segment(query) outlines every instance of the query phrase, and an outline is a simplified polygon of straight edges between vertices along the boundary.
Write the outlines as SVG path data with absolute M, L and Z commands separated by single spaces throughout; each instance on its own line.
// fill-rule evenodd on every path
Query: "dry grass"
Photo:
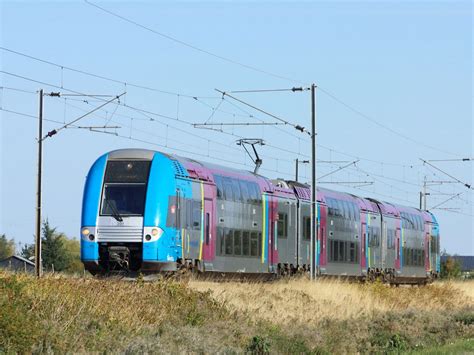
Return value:
M 423 287 L 391 287 L 380 284 L 361 284 L 335 280 L 322 280 L 314 282 L 304 279 L 297 280 L 286 280 L 270 283 L 240 283 L 236 282 L 218 283 L 194 280 L 189 283 L 192 288 L 199 291 L 208 291 L 219 301 L 224 302 L 234 309 L 248 313 L 255 319 L 262 319 L 277 323 L 316 323 L 326 319 L 337 320 L 347 320 L 363 317 L 372 317 L 378 314 L 406 310 L 420 311 L 424 312 L 440 310 L 458 310 L 474 305 L 474 282 L 450 282 L 436 283 Z
M 358 284 L 332 280 L 323 280 L 313 283 L 303 279 L 294 279 L 268 283 L 213 282 L 200 280 L 144 282 L 140 279 L 131 282 L 109 279 L 104 280 L 75 278 L 49 275 L 39 280 L 30 276 L 0 272 L 0 353 L 64 353 L 87 352 L 154 353 L 263 353 L 267 351 L 274 353 L 365 353 L 408 350 L 440 345 L 467 338 L 474 338 L 473 283 L 445 282 L 423 287 L 408 287 L 392 288 L 379 284 Z

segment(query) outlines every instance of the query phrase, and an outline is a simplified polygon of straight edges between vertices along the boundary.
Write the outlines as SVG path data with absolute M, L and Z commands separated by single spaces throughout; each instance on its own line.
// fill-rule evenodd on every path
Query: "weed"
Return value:
M 247 351 L 252 353 L 253 354 L 265 354 L 269 353 L 270 349 L 270 345 L 267 339 L 261 336 L 253 336 L 246 349 Z

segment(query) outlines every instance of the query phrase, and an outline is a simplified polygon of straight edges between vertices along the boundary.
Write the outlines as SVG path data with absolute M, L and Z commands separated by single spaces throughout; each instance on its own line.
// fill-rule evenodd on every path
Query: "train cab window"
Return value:
M 242 196 L 242 199 L 244 203 L 246 203 L 248 202 L 250 197 L 249 194 L 247 182 L 245 181 L 240 180 L 239 183 Z
M 217 198 L 219 199 L 223 199 L 224 197 L 224 193 L 223 189 L 222 178 L 221 177 L 216 175 L 215 177 L 214 175 L 214 179 L 216 186 L 217 194 Z
M 241 189 L 240 191 L 239 181 L 235 179 L 231 179 L 232 183 L 232 188 L 234 197 L 234 201 L 239 202 L 243 201 L 242 200 Z
M 242 235 L 240 230 L 235 230 L 234 233 L 234 255 L 238 256 L 242 255 Z
M 233 230 L 231 229 L 227 229 L 226 227 L 225 232 L 225 254 L 228 255 L 233 255 Z
M 223 178 L 224 196 L 225 200 L 231 201 L 235 200 L 234 199 L 232 184 L 231 179 L 230 179 L 226 177 Z
M 250 232 L 248 231 L 243 231 L 242 236 L 242 255 L 246 256 L 250 256 Z
M 287 238 L 288 233 L 288 215 L 285 213 L 278 213 L 277 230 L 277 234 L 279 238 Z
M 303 217 L 303 239 L 308 240 L 310 240 L 311 236 L 311 218 L 309 217 Z
M 251 232 L 250 239 L 250 255 L 253 256 L 258 256 L 259 254 L 259 241 L 257 232 Z

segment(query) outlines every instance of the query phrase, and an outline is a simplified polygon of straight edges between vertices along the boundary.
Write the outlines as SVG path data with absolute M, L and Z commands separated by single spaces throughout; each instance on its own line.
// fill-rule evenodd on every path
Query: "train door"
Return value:
M 424 260 L 423 262 L 425 267 L 425 271 L 427 272 L 431 271 L 430 256 L 430 233 L 428 232 L 425 233 L 424 244 Z M 429 228 L 429 226 L 426 227 Z
M 368 237 L 367 224 L 364 222 L 362 222 L 361 227 L 361 241 L 360 246 L 361 264 L 362 270 L 366 272 L 368 268 L 367 251 Z
M 203 253 L 202 257 L 205 261 L 213 259 L 215 254 L 215 249 L 216 233 L 215 229 L 214 200 L 210 198 L 205 198 L 204 201 L 203 219 L 202 223 L 203 227 L 203 234 L 202 238 L 203 248 Z
M 387 225 L 387 221 L 382 218 L 382 222 L 381 241 L 381 252 L 380 250 L 381 256 L 381 260 L 380 264 L 382 269 L 385 269 L 387 266 L 387 252 L 388 246 Z
M 397 227 L 395 233 L 395 268 L 400 274 L 402 267 L 401 252 L 402 248 L 401 239 L 401 228 Z

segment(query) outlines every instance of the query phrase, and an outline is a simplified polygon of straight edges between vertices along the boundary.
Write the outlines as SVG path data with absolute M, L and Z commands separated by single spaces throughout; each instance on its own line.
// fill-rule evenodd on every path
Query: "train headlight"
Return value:
M 150 242 L 155 242 L 160 239 L 164 232 L 160 227 L 155 227 L 145 227 L 144 230 L 144 235 L 143 240 L 145 243 Z
M 82 240 L 89 242 L 95 242 L 96 240 L 96 236 L 95 238 L 96 232 L 96 227 L 82 227 L 81 230 L 81 236 Z

